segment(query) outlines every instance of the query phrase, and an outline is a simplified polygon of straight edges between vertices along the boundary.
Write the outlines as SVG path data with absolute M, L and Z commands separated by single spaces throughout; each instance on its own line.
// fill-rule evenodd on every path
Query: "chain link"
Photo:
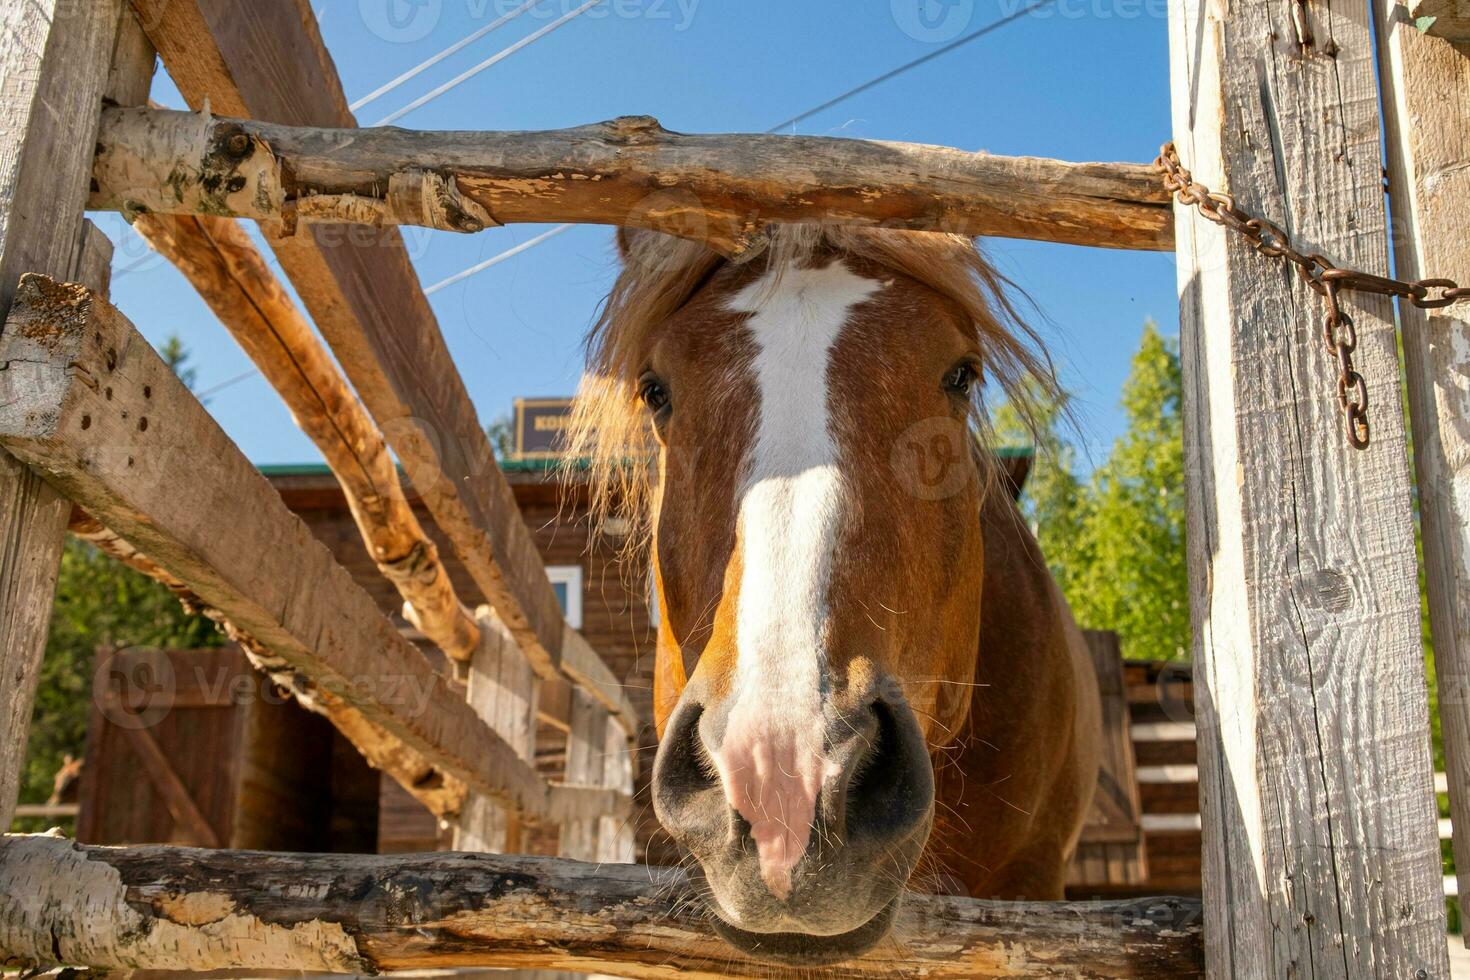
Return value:
M 1323 323 L 1325 343 L 1338 362 L 1338 396 L 1350 445 L 1361 450 L 1369 445 L 1368 395 L 1365 377 L 1354 368 L 1353 355 L 1357 347 L 1357 334 L 1352 318 L 1341 309 L 1338 298 L 1340 292 L 1355 291 L 1401 298 L 1420 308 L 1439 309 L 1470 298 L 1470 289 L 1445 278 L 1428 278 L 1410 282 L 1340 267 L 1319 253 L 1304 253 L 1294 248 L 1288 235 L 1278 225 L 1240 210 L 1230 195 L 1214 192 L 1198 182 L 1182 164 L 1172 141 L 1163 145 L 1154 166 L 1162 173 L 1165 188 L 1184 204 L 1192 205 L 1208 220 L 1239 233 L 1260 255 L 1283 259 L 1294 265 L 1303 282 L 1323 299 L 1326 312 Z

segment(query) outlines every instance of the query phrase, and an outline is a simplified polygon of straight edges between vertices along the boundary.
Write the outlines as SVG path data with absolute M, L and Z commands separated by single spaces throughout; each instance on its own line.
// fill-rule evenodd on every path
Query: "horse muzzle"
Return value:
M 859 955 L 888 934 L 903 889 L 926 843 L 933 817 L 934 787 L 932 763 L 916 717 L 894 684 L 880 685 L 885 694 L 845 699 L 859 706 L 843 711 L 835 703 L 824 704 L 817 729 L 787 725 L 778 711 L 755 727 L 736 710 L 705 698 L 698 678 L 684 691 L 656 755 L 652 783 L 654 808 L 665 830 L 699 862 L 693 877 L 716 920 L 716 930 L 736 948 L 757 957 L 801 965 L 819 965 Z

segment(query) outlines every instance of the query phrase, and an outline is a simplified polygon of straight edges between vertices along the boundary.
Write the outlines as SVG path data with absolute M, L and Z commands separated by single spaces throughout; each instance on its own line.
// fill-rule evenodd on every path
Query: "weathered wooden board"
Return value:
M 587 864 L 548 858 L 470 854 L 427 854 L 419 856 L 313 855 L 142 847 L 94 849 L 51 836 L 0 839 L 0 964 L 65 964 L 122 969 L 208 970 L 223 967 L 365 974 L 388 970 L 478 967 L 536 967 L 642 978 L 809 977 L 814 971 L 752 961 L 715 938 L 683 875 L 674 869 Z M 1073 977 L 1175 980 L 1202 976 L 1198 902 L 1163 898 L 1117 903 L 1006 903 L 910 895 L 897 916 L 895 939 L 860 959 L 820 970 L 823 977 Z
M 1322 341 L 1322 305 L 1294 272 L 1246 247 L 1242 238 L 1176 204 L 1184 389 L 1189 561 L 1199 739 L 1207 962 L 1212 975 L 1229 978 L 1448 976 L 1405 445 L 1391 307 L 1381 298 L 1356 294 L 1344 300 L 1359 334 L 1355 361 L 1371 392 L 1372 446 L 1361 452 L 1347 446 L 1337 392 L 1337 363 Z M 1376 94 L 1367 6 L 1172 0 L 1169 14 L 1174 137 L 1184 164 L 1215 191 L 1232 194 L 1241 209 L 1278 223 L 1304 251 L 1323 253 L 1339 264 L 1382 274 L 1388 266 Z M 1306 31 L 1293 26 L 1293 10 L 1307 18 Z
M 1047 240 L 1106 247 L 1166 250 L 1172 246 L 1168 200 L 1151 165 L 1084 163 L 972 153 L 946 147 L 833 138 L 763 135 L 686 135 L 667 131 L 649 117 L 628 117 L 570 129 L 540 132 L 423 132 L 391 128 L 349 129 L 288 126 L 145 109 L 116 109 L 104 114 L 91 206 L 106 210 L 231 214 L 256 220 L 341 221 L 373 225 L 414 225 L 471 233 L 503 223 L 564 221 L 645 227 L 702 240 L 727 253 L 745 251 L 768 223 L 810 221 Z
M 70 3 L 59 0 L 0 1 L 0 163 L 0 319 L 8 312 L 20 275 L 31 270 L 67 277 L 87 274 L 97 286 L 96 261 L 83 261 L 82 246 L 93 237 L 84 230 L 83 217 L 100 106 L 121 11 L 121 0 Z M 16 801 L 40 662 L 49 626 L 55 583 L 69 507 L 50 487 L 0 451 L 0 829 L 8 828 Z
M 0 828 L 9 828 L 18 796 L 42 656 L 46 642 L 70 502 L 9 454 L 0 453 Z
M 564 774 L 564 782 L 571 785 L 603 786 L 605 748 L 610 718 L 605 709 L 584 691 L 575 690 L 571 696 Z M 585 861 L 598 861 L 600 816 L 589 816 L 564 822 L 561 827 L 559 854 L 564 857 Z
M 438 766 L 476 789 L 535 815 L 549 811 L 549 789 L 503 740 L 486 726 L 336 563 L 125 318 L 105 300 L 81 287 L 27 275 L 0 343 L 0 359 L 11 364 L 0 376 L 0 443 L 208 603 L 328 696 L 348 705 Z
M 469 666 L 467 702 L 480 718 L 496 730 L 522 759 L 534 766 L 540 681 L 515 642 L 514 637 L 489 607 L 481 607 L 476 614 L 481 641 Z M 454 850 L 504 853 L 521 852 L 521 821 L 495 799 L 471 792 L 455 824 Z
M 1465 0 L 1408 0 L 1405 9 L 1415 28 L 1436 37 L 1459 44 L 1470 42 L 1470 3 Z M 1448 92 L 1452 97 L 1458 94 Z
M 627 795 L 631 802 L 634 795 L 634 766 L 635 752 L 621 728 L 609 721 L 603 724 L 604 740 L 600 756 L 603 768 L 600 778 L 600 785 Z M 609 863 L 632 863 L 636 861 L 636 808 L 631 807 L 620 812 L 603 815 L 598 818 L 596 861 Z
M 1426 577 L 1453 827 L 1455 856 L 1460 895 L 1470 895 L 1470 680 L 1470 382 L 1470 313 L 1464 305 L 1425 311 L 1404 302 L 1400 312 Z M 1396 275 L 1413 280 L 1425 276 L 1448 277 L 1470 284 L 1470 47 L 1421 33 L 1399 5 L 1375 1 L 1376 33 L 1385 112 Z

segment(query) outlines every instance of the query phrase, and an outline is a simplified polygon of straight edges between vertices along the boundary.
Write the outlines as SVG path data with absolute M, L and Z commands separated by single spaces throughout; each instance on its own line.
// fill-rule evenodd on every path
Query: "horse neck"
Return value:
M 1015 504 L 1002 489 L 987 492 L 979 517 L 985 547 L 979 642 L 968 724 L 961 729 L 982 733 L 986 739 L 1035 737 L 1037 720 L 1050 712 L 1048 698 L 1071 695 L 1076 686 L 1080 636 L 1035 538 Z

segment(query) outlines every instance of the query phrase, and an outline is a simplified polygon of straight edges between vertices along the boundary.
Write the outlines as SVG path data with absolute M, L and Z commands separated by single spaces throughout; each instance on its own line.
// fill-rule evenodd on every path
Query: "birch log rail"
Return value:
M 605 973 L 634 978 L 805 977 L 813 972 L 747 960 L 709 932 L 682 873 L 672 869 L 590 864 L 551 858 L 463 853 L 383 856 L 210 851 L 163 847 L 102 848 L 41 835 L 0 838 L 0 965 L 203 971 L 228 966 L 250 969 L 363 974 L 425 968 L 513 967 Z M 895 925 L 895 940 L 861 958 L 821 971 L 833 978 L 923 976 L 928 978 L 993 977 L 1187 978 L 1203 976 L 1198 902 L 1190 899 L 1156 898 L 1114 903 L 1008 903 L 909 895 Z
M 201 213 L 266 220 L 347 222 L 374 225 L 410 224 L 468 233 L 505 223 L 566 221 L 644 227 L 707 241 L 729 255 L 748 249 L 766 223 L 813 221 L 1056 241 L 1118 248 L 1164 250 L 1172 249 L 1172 215 L 1158 176 L 1149 164 L 1077 163 L 966 152 L 946 147 L 847 139 L 761 135 L 685 135 L 664 130 L 653 118 L 636 116 L 570 129 L 539 132 L 418 132 L 391 128 L 343 129 L 297 127 L 148 108 L 104 110 L 90 207 L 124 212 Z

